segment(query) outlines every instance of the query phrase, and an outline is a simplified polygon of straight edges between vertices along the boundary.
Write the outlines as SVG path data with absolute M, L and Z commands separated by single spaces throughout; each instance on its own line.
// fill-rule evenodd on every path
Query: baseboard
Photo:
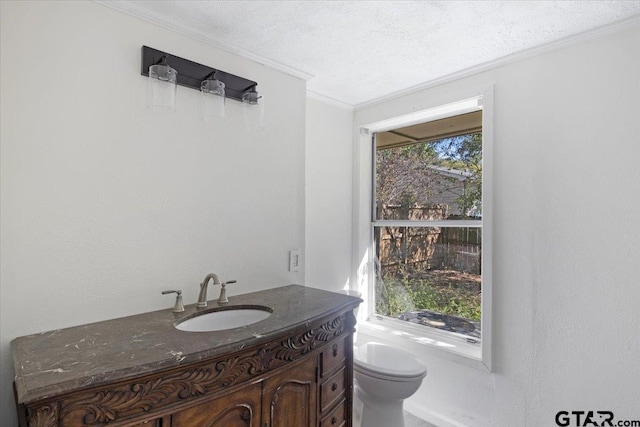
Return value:
M 415 416 L 422 419 L 435 426 L 440 427 L 468 427 L 467 425 L 439 413 L 427 410 L 423 407 L 413 404 L 405 400 L 403 409 Z

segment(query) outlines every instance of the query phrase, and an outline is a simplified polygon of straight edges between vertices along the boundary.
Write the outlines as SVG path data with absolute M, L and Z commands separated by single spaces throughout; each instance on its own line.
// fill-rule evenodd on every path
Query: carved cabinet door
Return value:
M 171 415 L 171 427 L 260 427 L 261 405 L 261 383 L 256 383 L 242 388 L 226 396 L 211 400 Z
M 317 363 L 315 357 L 310 357 L 307 361 L 295 365 L 283 372 L 265 380 L 263 387 L 263 427 L 315 427 L 317 414 L 317 386 L 316 371 Z

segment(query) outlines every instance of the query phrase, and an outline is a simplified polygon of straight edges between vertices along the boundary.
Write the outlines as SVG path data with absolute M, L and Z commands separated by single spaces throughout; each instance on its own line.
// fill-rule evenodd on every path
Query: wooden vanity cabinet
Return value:
M 317 410 L 316 406 L 317 394 L 317 362 L 313 357 L 303 363 L 264 380 L 263 388 L 262 426 L 266 427 L 287 426 L 316 427 Z
M 319 361 L 319 406 L 321 417 L 319 421 L 320 427 L 336 427 L 351 426 L 352 422 L 353 367 L 353 337 L 350 335 L 342 339 L 335 340 L 325 347 L 321 353 Z
M 261 394 L 262 388 L 260 383 L 256 383 L 239 389 L 224 396 L 175 413 L 170 418 L 171 427 L 206 426 L 218 426 L 239 427 L 260 426 L 261 406 Z
M 241 427 L 286 426 L 315 427 L 316 411 L 315 405 L 317 385 L 315 372 L 316 364 L 311 358 L 282 372 L 266 378 L 258 383 L 254 383 L 201 404 L 183 410 L 171 415 L 170 426 L 175 427 L 208 426 Z
M 85 388 L 41 401 L 18 406 L 23 419 L 22 426 L 37 427 L 101 426 L 140 427 L 350 427 L 352 423 L 352 403 L 353 329 L 356 321 L 350 310 L 286 331 L 267 342 L 234 353 L 219 355 L 212 359 L 116 383 Z

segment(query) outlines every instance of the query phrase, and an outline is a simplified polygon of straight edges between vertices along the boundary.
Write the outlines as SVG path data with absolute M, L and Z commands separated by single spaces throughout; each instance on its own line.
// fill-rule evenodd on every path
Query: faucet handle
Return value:
M 226 296 L 226 285 L 229 284 L 235 283 L 238 281 L 234 280 L 230 280 L 232 281 L 227 281 L 221 284 L 221 290 L 220 295 L 218 300 L 218 304 L 226 304 L 229 302 L 227 297 Z
M 172 312 L 178 313 L 180 312 L 184 312 L 185 310 L 183 305 L 182 292 L 181 290 L 166 290 L 161 292 L 163 293 L 161 294 L 167 294 L 176 293 L 177 295 L 175 304 L 172 310 Z

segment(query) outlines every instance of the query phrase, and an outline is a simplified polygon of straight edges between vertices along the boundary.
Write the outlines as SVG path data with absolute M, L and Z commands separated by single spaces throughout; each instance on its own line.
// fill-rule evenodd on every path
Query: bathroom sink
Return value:
M 238 306 L 222 307 L 200 313 L 194 315 L 178 321 L 174 324 L 175 328 L 182 331 L 193 332 L 205 332 L 218 331 L 242 327 L 258 322 L 267 318 L 272 314 L 272 310 L 264 306 L 245 306 Z

